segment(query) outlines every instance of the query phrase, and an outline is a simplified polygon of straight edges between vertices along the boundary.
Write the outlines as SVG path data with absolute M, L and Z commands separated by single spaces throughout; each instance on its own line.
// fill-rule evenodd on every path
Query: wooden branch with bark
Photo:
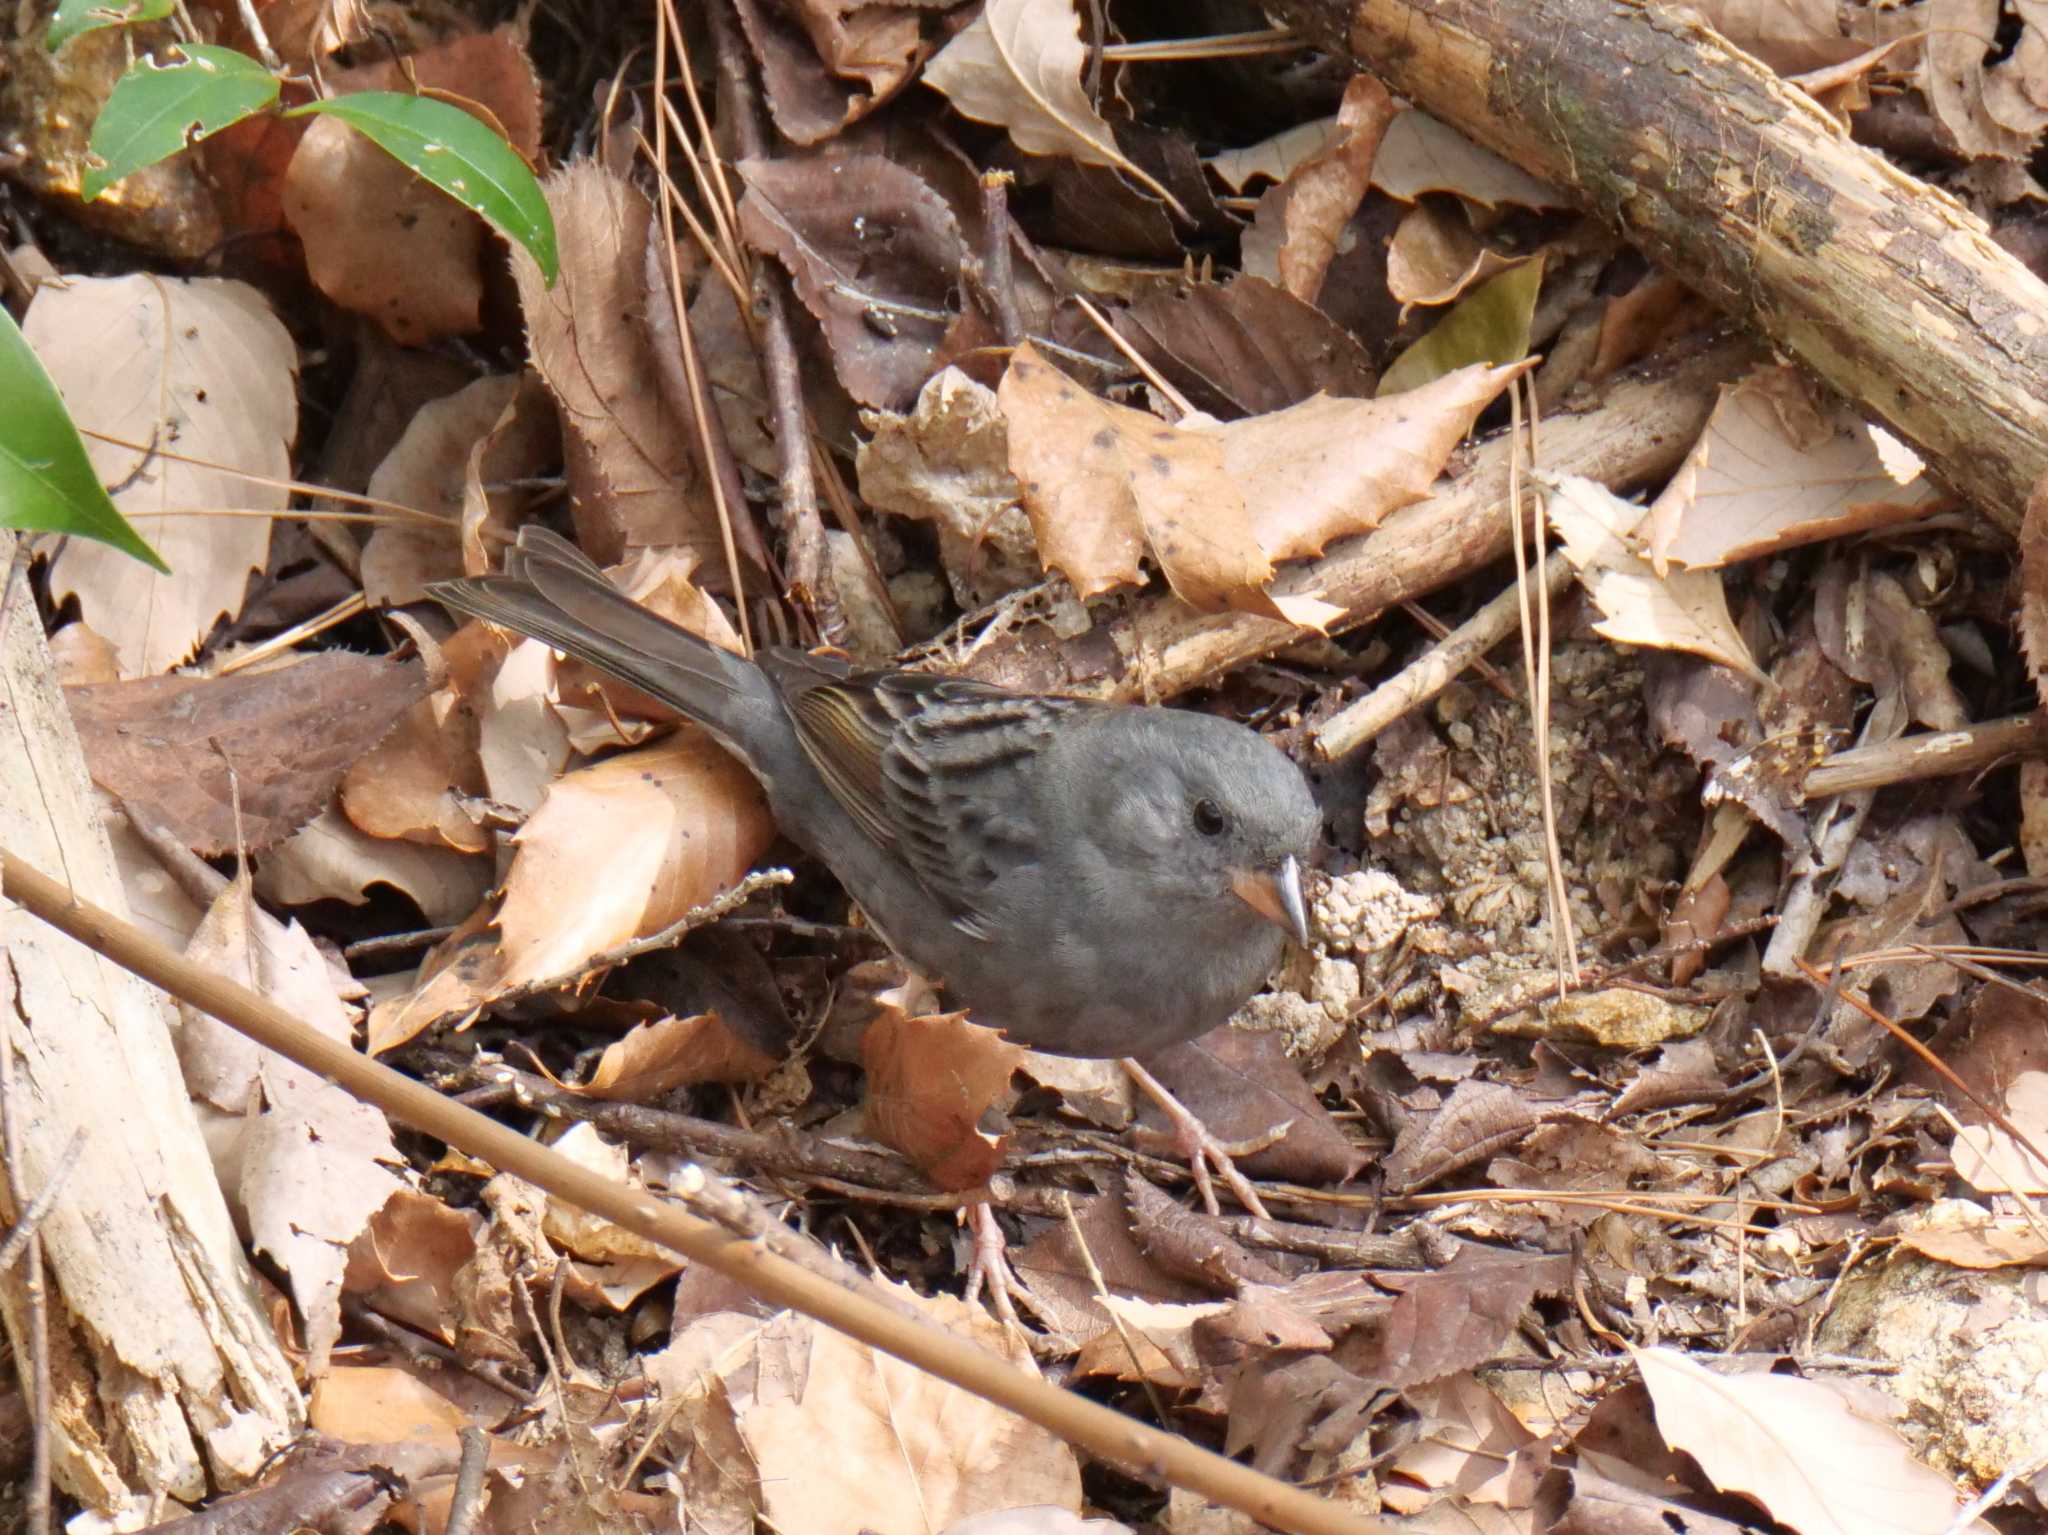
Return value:
M 1277 0 L 1272 12 L 1523 169 L 1576 192 L 1655 262 L 1770 340 L 1914 446 L 1943 480 L 2007 533 L 2017 530 L 2030 488 L 2048 467 L 2048 288 L 1991 238 L 1983 223 L 1952 198 L 1855 143 L 1821 107 L 1678 5 L 1589 0 Z

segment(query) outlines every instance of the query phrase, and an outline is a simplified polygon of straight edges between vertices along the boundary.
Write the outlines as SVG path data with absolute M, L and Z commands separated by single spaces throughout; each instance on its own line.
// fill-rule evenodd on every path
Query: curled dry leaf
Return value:
M 570 974 L 593 955 L 629 940 L 659 932 L 736 881 L 773 840 L 774 828 L 760 789 L 751 775 L 700 731 L 689 728 L 651 747 L 615 756 L 560 778 L 518 835 L 498 917 L 508 964 L 507 986 Z
M 1594 482 L 1573 475 L 1551 480 L 1539 475 L 1552 488 L 1548 515 L 1564 541 L 1565 552 L 1603 616 L 1595 631 L 1623 643 L 1687 651 L 1730 667 L 1754 679 L 1763 679 L 1731 617 L 1718 571 L 1683 571 L 1660 581 L 1647 559 L 1635 552 L 1630 539 L 1646 513 Z
M 1390 293 L 1403 305 L 1435 306 L 1456 301 L 1473 285 L 1512 265 L 1512 258 L 1497 253 L 1481 240 L 1461 207 L 1434 202 L 1418 204 L 1404 216 L 1388 249 L 1387 281 Z
M 286 907 L 334 898 L 356 906 L 367 901 L 372 885 L 385 884 L 410 898 L 428 924 L 451 924 L 474 909 L 491 882 L 492 871 L 487 859 L 371 836 L 357 829 L 337 807 L 330 807 L 261 858 L 255 886 L 264 899 Z
M 1374 156 L 1396 111 L 1392 97 L 1378 80 L 1361 72 L 1347 83 L 1336 118 L 1336 133 L 1291 169 L 1285 180 L 1262 195 L 1252 226 L 1242 239 L 1242 268 L 1248 276 L 1262 278 L 1306 302 L 1314 302 L 1344 233 L 1368 187 Z
M 951 295 L 958 288 L 964 248 L 951 207 L 912 171 L 878 155 L 854 155 L 773 160 L 752 157 L 738 165 L 748 189 L 739 206 L 740 229 L 751 245 L 773 255 L 789 270 L 800 298 L 825 331 L 836 372 L 850 395 L 864 405 L 899 409 L 909 403 L 932 371 L 940 343 L 954 318 Z
M 1959 1501 L 1947 1479 L 1913 1459 L 1895 1429 L 1854 1413 L 1845 1398 L 1825 1384 L 1776 1374 L 1718 1374 L 1673 1349 L 1630 1348 L 1654 1401 L 1658 1427 L 1668 1444 L 1693 1456 L 1717 1487 L 1755 1497 L 1774 1518 L 1806 1535 L 1941 1535 L 1952 1528 Z
M 694 439 L 666 407 L 645 331 L 631 319 L 643 304 L 643 259 L 653 212 L 642 193 L 589 159 L 556 170 L 542 185 L 561 241 L 559 281 L 550 290 L 531 256 L 515 244 L 511 259 L 528 328 L 532 361 L 559 402 L 568 428 L 568 464 L 578 539 L 601 562 L 615 561 L 636 548 L 687 545 L 705 559 L 723 561 L 715 514 L 702 485 L 691 445 Z
M 623 1309 L 647 1289 L 680 1271 L 684 1261 L 675 1253 L 601 1217 L 554 1197 L 546 1197 L 540 1226 L 550 1240 L 578 1260 L 584 1271 L 579 1277 L 596 1287 L 613 1307 Z M 637 1185 L 627 1147 L 607 1140 L 589 1123 L 578 1123 L 563 1133 L 553 1146 L 559 1154 L 616 1184 Z
M 172 569 L 167 577 L 95 539 L 71 539 L 52 563 L 52 597 L 79 596 L 83 618 L 116 647 L 126 676 L 156 675 L 188 659 L 219 617 L 241 611 L 249 576 L 268 562 L 271 524 L 264 516 L 213 517 L 208 509 L 282 510 L 289 502 L 290 447 L 297 429 L 296 346 L 259 291 L 243 283 L 216 279 L 181 280 L 145 274 L 113 279 L 75 279 L 39 288 L 22 328 L 80 428 L 140 444 L 176 443 L 182 457 L 222 466 L 209 468 L 87 438 L 87 454 L 118 508 Z
M 475 1256 L 484 1219 L 474 1211 L 455 1209 L 420 1189 L 400 1188 L 371 1219 L 348 1250 L 343 1289 L 377 1312 L 451 1344 L 456 1341 L 459 1316 L 458 1275 Z
M 807 145 L 824 141 L 872 111 L 907 82 L 925 50 L 917 11 L 909 7 L 863 4 L 858 0 L 803 0 L 787 5 L 775 0 L 739 0 L 735 7 L 749 44 L 759 62 L 767 106 L 777 128 L 793 143 Z
M 864 1120 L 870 1135 L 906 1154 L 937 1187 L 950 1190 L 978 1188 L 1001 1163 L 1008 1136 L 987 1134 L 980 1128 L 982 1116 L 1007 1094 L 1011 1076 L 1026 1054 L 996 1031 L 969 1023 L 961 1013 L 909 1018 L 900 1007 L 885 1006 L 863 1035 L 862 1056 L 867 1075 Z
M 737 1037 L 716 1014 L 707 1013 L 685 1018 L 670 1017 L 637 1026 L 606 1048 L 587 1083 L 570 1085 L 570 1090 L 588 1096 L 623 1102 L 648 1103 L 679 1087 L 715 1082 L 740 1083 L 759 1081 L 775 1068 L 776 1059 Z
M 1884 527 L 1922 515 L 1938 497 L 1911 457 L 1895 471 L 1902 446 L 1836 401 L 1821 399 L 1802 371 L 1789 365 L 1764 368 L 1722 391 L 1708 424 L 1684 463 L 1652 506 L 1648 517 L 1650 563 L 1661 578 L 1673 561 L 1693 569 L 1726 565 L 1805 544 Z
M 1081 83 L 1087 52 L 1080 38 L 1078 13 L 1070 0 L 989 0 L 981 15 L 954 38 L 927 64 L 923 78 L 967 117 L 1003 126 L 1020 150 L 1036 155 L 1058 155 L 1123 172 L 1167 203 L 1182 220 L 1188 216 L 1168 190 L 1120 152 L 1109 124 L 1095 111 Z
M 491 835 L 464 806 L 484 794 L 477 716 L 452 688 L 443 688 L 415 704 L 386 738 L 351 766 L 340 784 L 341 809 L 358 829 L 372 837 L 400 839 L 472 855 L 489 851 Z
M 156 677 L 66 690 L 94 782 L 160 822 L 201 856 L 269 848 L 296 832 L 328 806 L 346 769 L 382 739 L 426 691 L 422 665 L 335 651 L 315 654 L 283 669 L 218 678 Z
M 998 394 L 1009 423 L 1010 460 L 1046 566 L 1064 573 L 1084 596 L 1141 580 L 1140 557 L 1154 557 L 1178 596 L 1204 611 L 1235 607 L 1318 628 L 1334 611 L 1313 597 L 1277 597 L 1266 590 L 1275 561 L 1318 553 L 1330 540 L 1368 530 L 1398 506 L 1420 500 L 1477 413 L 1520 369 L 1473 368 L 1397 399 L 1367 402 L 1316 396 L 1290 409 L 1227 424 L 1196 420 L 1176 428 L 1147 414 L 1094 397 L 1048 364 L 1028 342 L 1016 351 Z
M 499 422 L 519 389 L 519 374 L 500 374 L 481 377 L 455 392 L 421 407 L 368 481 L 368 495 L 411 508 L 440 524 L 420 527 L 381 525 L 373 530 L 363 550 L 361 570 L 364 597 L 372 607 L 397 606 L 424 600 L 426 583 L 465 574 L 457 533 L 463 515 L 467 470 L 473 449 Z

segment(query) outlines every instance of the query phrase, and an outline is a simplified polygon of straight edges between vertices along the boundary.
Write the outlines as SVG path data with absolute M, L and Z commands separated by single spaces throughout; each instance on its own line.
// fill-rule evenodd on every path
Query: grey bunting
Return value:
M 1307 942 L 1301 871 L 1320 829 L 1317 808 L 1299 768 L 1248 727 L 1199 713 L 1015 693 L 973 681 L 903 670 L 856 670 L 838 661 L 787 649 L 766 649 L 749 661 L 712 646 L 631 601 L 565 539 L 528 526 L 499 576 L 436 583 L 429 592 L 448 607 L 545 642 L 659 698 L 705 727 L 758 777 L 783 832 L 827 866 L 900 956 L 944 983 L 951 1002 L 1028 1048 L 1096 1058 L 1137 1055 L 1200 1035 L 1223 1022 L 1265 981 L 1290 935 Z

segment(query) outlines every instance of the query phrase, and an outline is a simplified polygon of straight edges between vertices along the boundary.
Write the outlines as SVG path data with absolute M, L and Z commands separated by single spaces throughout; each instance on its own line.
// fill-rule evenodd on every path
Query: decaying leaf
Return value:
M 1693 652 L 1756 679 L 1762 676 L 1732 620 L 1718 571 L 1685 571 L 1660 581 L 1646 558 L 1635 552 L 1630 540 L 1646 513 L 1594 482 L 1569 476 L 1553 481 L 1549 514 L 1564 542 L 1565 551 L 1604 617 L 1595 629 L 1605 636 L 1626 643 Z
M 908 405 L 925 381 L 950 323 L 964 249 L 951 208 L 913 172 L 879 156 L 857 155 L 800 159 L 747 159 L 738 166 L 748 190 L 739 207 L 740 230 L 754 247 L 774 255 L 790 272 L 799 296 L 825 330 L 835 368 L 848 392 L 861 404 L 895 409 Z
M 350 763 L 377 745 L 426 691 L 422 665 L 335 651 L 309 656 L 289 667 L 220 678 L 156 677 L 69 690 L 67 695 L 95 782 L 168 827 L 193 850 L 209 857 L 237 848 L 258 851 L 283 841 L 326 808 Z
M 1078 13 L 1069 0 L 991 0 L 980 15 L 927 64 L 923 77 L 967 117 L 1001 125 L 1021 150 L 1036 155 L 1063 155 L 1086 164 L 1108 167 L 1128 175 L 1185 217 L 1170 192 L 1122 153 L 1108 124 L 1099 116 L 1081 86 L 1087 52 L 1080 39 Z
M 1285 180 L 1262 195 L 1252 229 L 1242 237 L 1242 263 L 1247 276 L 1264 279 L 1306 302 L 1314 302 L 1342 237 L 1367 188 L 1375 155 L 1396 109 L 1392 96 L 1373 76 L 1360 73 L 1347 84 L 1336 117 L 1336 133 L 1289 171 Z
M 713 510 L 702 486 L 688 433 L 666 408 L 644 330 L 630 319 L 642 302 L 644 252 L 653 212 L 642 192 L 585 159 L 560 168 L 542 183 L 561 240 L 560 280 L 550 289 L 524 247 L 514 247 L 512 262 L 528 327 L 532 361 L 560 403 L 568 430 L 570 479 L 580 544 L 603 564 L 641 548 L 685 545 L 712 562 L 724 559 Z
M 1385 131 L 1372 167 L 1372 186 L 1401 201 L 1412 202 L 1426 192 L 1449 192 L 1490 209 L 1506 203 L 1529 208 L 1569 207 L 1572 197 L 1535 179 L 1424 112 L 1412 109 L 1399 113 Z

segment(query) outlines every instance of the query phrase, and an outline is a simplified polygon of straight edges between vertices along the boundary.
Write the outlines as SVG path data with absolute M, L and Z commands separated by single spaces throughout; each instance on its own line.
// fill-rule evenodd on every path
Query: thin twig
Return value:
M 753 263 L 751 299 L 762 320 L 761 355 L 777 451 L 783 530 L 788 547 L 787 572 L 791 595 L 809 614 L 821 642 L 842 645 L 849 631 L 833 578 L 811 462 L 811 446 L 789 304 L 788 281 L 772 261 L 760 260 Z M 726 112 L 744 156 L 754 158 L 767 155 L 767 139 L 748 54 L 728 2 L 707 6 L 719 77 L 726 91 Z
M 484 1489 L 488 1462 L 489 1440 L 482 1430 L 473 1425 L 465 1425 L 459 1432 L 461 1451 L 456 1480 L 445 1527 L 445 1535 L 473 1535 L 484 1504 Z

